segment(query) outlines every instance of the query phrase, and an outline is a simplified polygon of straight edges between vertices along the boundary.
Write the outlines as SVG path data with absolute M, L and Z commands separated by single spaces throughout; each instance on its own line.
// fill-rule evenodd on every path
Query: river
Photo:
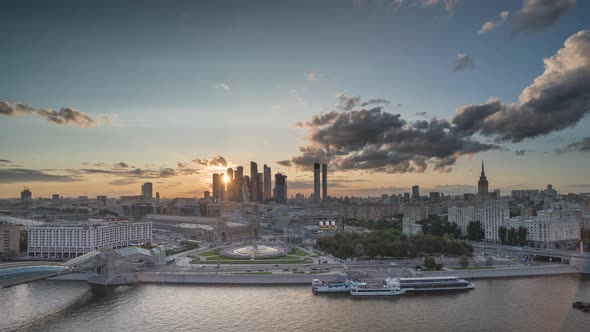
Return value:
M 0 331 L 235 331 L 496 331 L 500 330 L 537 331 L 590 331 L 590 314 L 572 308 L 573 301 L 590 301 L 590 278 L 572 275 L 526 278 L 486 279 L 475 280 L 475 290 L 460 293 L 408 295 L 394 298 L 374 298 L 354 299 L 346 295 L 313 295 L 308 286 L 221 286 L 145 284 L 113 288 L 93 287 L 83 282 L 41 281 L 0 290 Z

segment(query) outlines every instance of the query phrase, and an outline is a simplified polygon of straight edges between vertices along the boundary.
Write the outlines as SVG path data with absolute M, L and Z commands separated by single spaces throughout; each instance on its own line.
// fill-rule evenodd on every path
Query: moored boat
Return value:
M 353 296 L 395 296 L 405 294 L 406 290 L 400 288 L 399 282 L 391 278 L 387 278 L 382 285 L 370 285 L 366 284 L 361 286 L 352 286 L 349 293 Z
M 462 290 L 474 289 L 474 285 L 468 281 L 452 276 L 447 277 L 428 277 L 406 278 L 393 278 L 400 284 L 400 288 L 410 291 L 439 291 Z
M 350 291 L 351 287 L 356 287 L 366 285 L 366 283 L 359 281 L 348 280 L 339 282 L 325 282 L 318 279 L 312 279 L 312 291 L 315 293 L 345 293 Z

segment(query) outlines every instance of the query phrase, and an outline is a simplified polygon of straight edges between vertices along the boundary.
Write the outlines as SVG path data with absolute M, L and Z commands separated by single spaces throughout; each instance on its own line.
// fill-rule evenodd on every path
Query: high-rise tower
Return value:
M 250 169 L 250 200 L 254 202 L 258 202 L 258 182 L 257 177 L 258 179 L 258 174 L 257 163 L 252 161 L 251 160 Z
M 322 164 L 322 200 L 326 200 L 327 198 L 327 164 Z
M 141 187 L 141 196 L 142 196 L 144 200 L 151 201 L 153 197 L 153 186 L 151 182 L 145 182 Z
M 271 173 L 271 168 L 264 164 L 263 169 L 263 175 L 264 179 L 263 183 L 264 189 L 264 199 L 267 200 L 271 200 L 272 198 L 272 194 Z
M 228 168 L 226 172 L 226 187 L 225 200 L 228 201 L 233 201 L 234 199 L 234 172 L 232 168 Z
M 486 201 L 488 197 L 488 182 L 484 169 L 484 164 L 482 160 L 482 165 L 481 174 L 478 183 L 478 199 L 482 202 Z
M 215 173 L 212 176 L 212 186 L 213 198 L 214 202 L 217 202 L 219 198 L 219 184 L 220 180 L 219 178 L 219 174 Z
M 276 173 L 278 174 L 275 174 L 275 201 L 280 204 L 286 204 L 287 200 L 287 176 L 280 173 Z
M 319 203 L 320 201 L 320 164 L 316 162 L 315 164 L 314 162 L 314 203 Z
M 238 166 L 235 173 L 234 174 L 234 200 L 240 202 L 238 201 L 243 201 L 244 196 L 243 193 L 243 168 L 242 166 Z

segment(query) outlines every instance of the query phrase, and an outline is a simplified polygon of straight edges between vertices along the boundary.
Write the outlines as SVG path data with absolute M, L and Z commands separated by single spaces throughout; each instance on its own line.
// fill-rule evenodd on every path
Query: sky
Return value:
M 199 197 L 211 186 L 211 174 L 242 164 L 249 175 L 250 160 L 287 174 L 289 194 L 312 192 L 312 162 L 328 162 L 330 196 L 363 196 L 407 192 L 415 184 L 426 191 L 474 192 L 483 159 L 491 189 L 541 189 L 550 183 L 560 192 L 589 192 L 590 135 L 590 2 L 570 0 L 481 1 L 451 0 L 344 0 L 340 1 L 50 1 L 0 1 L 0 11 L 0 197 L 18 197 L 23 187 L 30 187 L 34 197 L 94 195 L 139 195 L 141 183 L 150 181 L 163 197 Z

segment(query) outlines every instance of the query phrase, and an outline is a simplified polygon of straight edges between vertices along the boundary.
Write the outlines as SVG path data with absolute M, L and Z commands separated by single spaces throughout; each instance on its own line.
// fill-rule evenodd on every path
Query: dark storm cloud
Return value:
M 69 107 L 62 108 L 58 111 L 50 110 L 52 109 L 35 108 L 25 104 L 19 103 L 9 103 L 4 101 L 0 101 L 0 113 L 9 116 L 16 116 L 21 115 L 34 114 L 46 120 L 55 124 L 62 125 L 68 124 L 80 127 L 92 127 L 100 125 L 103 122 L 110 123 L 109 118 L 103 115 L 96 119 L 94 119 L 89 115 Z
M 454 65 L 454 71 L 460 71 L 469 69 L 473 69 L 474 65 L 474 62 L 472 58 L 466 54 L 462 53 L 460 53 L 456 55 Z
M 452 131 L 452 125 L 448 121 L 434 119 L 427 121 L 406 122 L 399 114 L 393 114 L 383 111 L 381 107 L 375 107 L 370 109 L 352 110 L 344 112 L 335 111 L 313 116 L 311 120 L 300 125 L 309 130 L 309 145 L 300 147 L 300 155 L 292 158 L 292 163 L 303 169 L 309 169 L 315 161 L 328 163 L 333 170 L 365 170 L 390 173 L 425 172 L 429 164 L 436 170 L 448 172 L 459 156 L 500 148 L 495 145 L 481 143 Z
M 455 126 L 453 130 L 462 135 L 472 135 L 476 133 L 490 137 L 495 137 L 497 141 L 505 141 L 518 142 L 524 139 L 544 135 L 576 125 L 589 111 L 590 95 L 590 30 L 582 30 L 566 40 L 563 48 L 558 51 L 556 55 L 544 60 L 545 64 L 545 72 L 536 78 L 533 83 L 521 92 L 518 103 L 506 104 L 497 99 L 490 99 L 486 104 L 468 105 L 457 110 L 453 122 Z
M 515 16 L 517 27 L 517 31 L 540 31 L 554 24 L 559 18 L 570 10 L 576 4 L 576 0 L 525 0 L 520 11 L 515 14 Z
M 31 182 L 74 182 L 81 181 L 84 180 L 76 176 L 68 175 L 58 175 L 50 174 L 44 171 L 39 170 L 25 169 L 0 169 L 0 183 L 8 183 Z
M 0 163 L 12 163 L 12 161 L 5 159 L 0 159 Z
M 572 143 L 562 148 L 556 150 L 556 152 L 560 154 L 570 152 L 590 152 L 590 137 L 586 137 L 581 140 L 577 142 Z

